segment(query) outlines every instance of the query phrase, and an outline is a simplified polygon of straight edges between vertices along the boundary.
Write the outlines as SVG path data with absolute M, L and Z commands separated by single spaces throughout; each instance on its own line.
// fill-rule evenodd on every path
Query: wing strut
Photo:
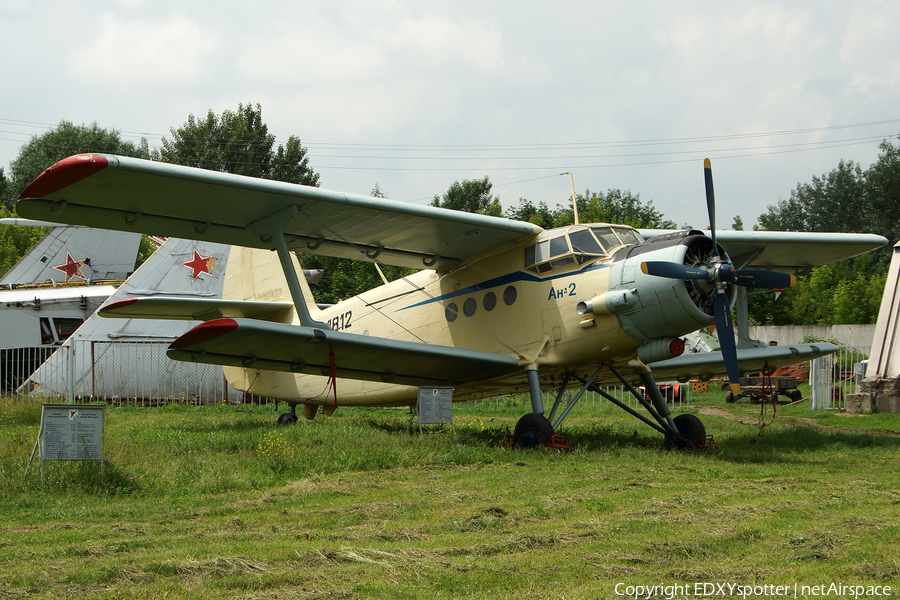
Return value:
M 274 244 L 284 273 L 291 296 L 301 324 L 306 327 L 321 329 L 332 329 L 329 325 L 323 322 L 313 320 L 309 311 L 284 235 L 284 227 L 298 211 L 297 205 L 291 205 L 265 218 L 248 225 L 248 229 L 259 235 L 262 241 L 267 242 L 271 240 Z

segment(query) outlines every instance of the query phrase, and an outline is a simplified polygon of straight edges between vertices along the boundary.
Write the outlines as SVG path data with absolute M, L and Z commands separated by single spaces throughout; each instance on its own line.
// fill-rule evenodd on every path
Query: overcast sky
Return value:
M 261 103 L 264 120 L 279 141 L 300 136 L 323 188 L 368 194 L 377 183 L 391 199 L 426 203 L 456 180 L 490 176 L 495 194 L 507 208 L 522 198 L 554 206 L 570 197 L 569 177 L 558 174 L 572 170 L 576 191 L 632 190 L 680 225 L 706 226 L 702 159 L 712 158 L 720 228 L 729 228 L 738 214 L 748 229 L 767 206 L 788 197 L 797 184 L 834 169 L 842 158 L 867 167 L 877 159 L 879 141 L 900 133 L 900 2 L 854 1 L 728 2 L 444 1 L 268 2 L 129 0 L 90 3 L 31 0 L 0 0 L 0 46 L 4 58 L 0 88 L 0 166 L 8 167 L 25 141 L 65 120 L 117 129 L 129 140 L 145 136 L 152 147 L 193 114 L 236 109 L 239 103 Z

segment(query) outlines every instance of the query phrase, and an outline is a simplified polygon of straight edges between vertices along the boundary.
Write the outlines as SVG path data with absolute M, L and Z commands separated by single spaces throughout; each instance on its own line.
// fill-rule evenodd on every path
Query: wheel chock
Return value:
M 567 438 L 561 435 L 553 435 L 548 441 L 545 447 L 558 452 L 566 454 L 571 454 L 571 450 Z

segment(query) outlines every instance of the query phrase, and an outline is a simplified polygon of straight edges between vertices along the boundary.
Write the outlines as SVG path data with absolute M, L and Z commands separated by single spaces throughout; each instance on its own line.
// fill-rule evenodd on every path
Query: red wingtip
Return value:
M 169 348 L 174 350 L 183 349 L 209 340 L 228 333 L 234 330 L 238 327 L 238 323 L 234 319 L 224 318 L 213 320 L 200 324 L 187 332 L 173 342 Z
M 64 159 L 49 167 L 40 175 L 20 194 L 19 199 L 34 198 L 42 198 L 92 175 L 102 170 L 108 166 L 109 162 L 105 156 L 94 154 L 78 154 Z

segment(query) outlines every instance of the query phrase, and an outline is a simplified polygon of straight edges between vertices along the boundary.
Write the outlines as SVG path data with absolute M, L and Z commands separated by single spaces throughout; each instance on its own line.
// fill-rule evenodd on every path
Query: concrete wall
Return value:
M 767 343 L 772 340 L 777 341 L 779 345 L 786 345 L 802 343 L 805 336 L 814 336 L 828 340 L 834 338 L 844 345 L 853 346 L 871 346 L 875 330 L 875 324 L 869 325 L 845 325 L 823 326 L 790 326 L 772 327 L 750 326 L 750 337 Z

